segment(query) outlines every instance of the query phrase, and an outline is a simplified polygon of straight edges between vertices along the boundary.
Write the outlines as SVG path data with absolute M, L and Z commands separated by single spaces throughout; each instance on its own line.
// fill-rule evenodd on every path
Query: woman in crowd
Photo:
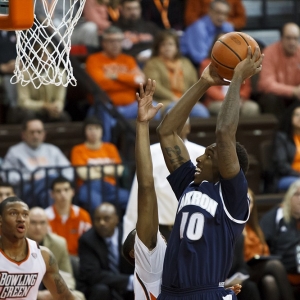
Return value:
M 298 101 L 287 108 L 280 125 L 279 131 L 275 134 L 274 147 L 273 163 L 275 170 L 275 175 L 278 180 L 277 184 L 277 188 L 281 191 L 286 191 L 293 182 L 299 179 L 300 173 L 300 102 Z
M 292 289 L 288 279 L 286 271 L 279 257 L 270 256 L 270 251 L 265 239 L 264 233 L 263 232 L 259 225 L 258 219 L 257 208 L 255 201 L 254 193 L 249 188 L 248 192 L 250 201 L 250 217 L 245 227 L 243 236 L 244 238 L 244 260 L 248 263 L 249 269 L 250 279 L 257 283 L 261 293 L 262 299 L 269 300 L 290 300 L 294 299 Z
M 300 180 L 296 180 L 288 189 L 280 206 L 272 209 L 263 216 L 260 223 L 267 244 L 268 244 L 271 254 L 281 256 L 281 260 L 288 274 L 288 278 L 294 289 L 296 299 L 300 299 Z
M 189 88 L 198 80 L 196 69 L 189 60 L 181 55 L 179 49 L 179 41 L 175 31 L 170 30 L 166 30 L 159 33 L 156 37 L 153 44 L 152 57 L 147 62 L 143 70 L 147 78 L 154 78 L 156 82 L 156 88 L 154 96 L 155 100 L 164 104 L 164 110 L 167 110 L 175 104 L 188 88 Z M 190 115 L 192 117 L 200 117 L 205 118 L 209 117 L 209 113 L 207 109 L 203 104 L 199 102 L 194 107 Z

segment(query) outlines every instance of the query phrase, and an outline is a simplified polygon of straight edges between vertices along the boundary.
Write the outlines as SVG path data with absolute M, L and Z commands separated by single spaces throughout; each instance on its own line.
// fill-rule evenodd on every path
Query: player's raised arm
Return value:
M 260 72 L 263 56 L 259 57 L 260 53 L 258 46 L 252 56 L 251 51 L 251 47 L 248 47 L 248 53 L 247 58 L 240 62 L 235 68 L 233 77 L 224 101 L 217 119 L 216 132 L 217 153 L 219 165 L 219 171 L 222 177 L 226 179 L 234 177 L 240 171 L 240 167 L 236 150 L 236 132 L 239 120 L 240 98 L 240 88 L 245 80 L 255 74 Z
M 228 85 L 216 72 L 211 74 L 209 66 L 204 71 L 200 79 L 189 89 L 186 92 L 180 99 L 173 108 L 169 110 L 160 124 L 157 129 L 157 131 L 164 156 L 167 167 L 170 172 L 171 173 L 183 164 L 190 159 L 189 154 L 183 142 L 179 136 L 186 121 L 190 113 L 194 106 L 204 94 L 209 87 L 215 85 Z
M 136 125 L 136 141 L 135 148 L 136 170 L 138 185 L 138 217 L 136 227 L 137 234 L 141 241 L 151 250 L 156 246 L 156 242 L 158 229 L 158 217 L 157 200 L 154 185 L 152 159 L 150 151 L 149 132 L 149 122 L 156 114 L 163 104 L 158 104 L 155 108 L 152 103 L 152 100 L 155 89 L 155 81 L 148 79 L 145 89 L 145 91 L 142 84 L 140 86 L 140 92 L 137 96 L 138 106 L 138 111 Z
M 46 266 L 46 272 L 43 279 L 43 283 L 45 286 L 50 292 L 53 298 L 53 299 L 60 300 L 75 300 L 74 296 L 69 289 L 61 275 L 60 275 L 58 267 L 57 262 L 53 254 L 48 248 L 41 246 L 41 252 L 45 262 Z

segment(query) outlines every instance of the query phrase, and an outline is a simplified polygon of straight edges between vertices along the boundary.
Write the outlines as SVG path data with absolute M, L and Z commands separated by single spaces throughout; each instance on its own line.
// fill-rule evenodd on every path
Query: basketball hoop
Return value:
M 71 46 L 71 37 L 73 30 L 79 19 L 82 13 L 86 0 L 28 0 L 34 3 L 34 24 L 26 30 L 16 30 L 17 43 L 16 47 L 17 51 L 17 55 L 14 75 L 11 79 L 11 83 L 16 83 L 20 82 L 22 86 L 32 83 L 36 89 L 42 85 L 46 85 L 50 84 L 67 86 L 69 83 L 74 86 L 78 83 L 73 75 L 73 70 L 69 58 Z M 25 0 L 17 0 L 19 5 Z M 57 15 L 62 17 L 58 19 Z
M 33 0 L 24 0 L 20 1 L 16 0 L 0 0 L 0 28 L 3 30 L 23 30 L 32 27 L 34 20 L 34 13 Z

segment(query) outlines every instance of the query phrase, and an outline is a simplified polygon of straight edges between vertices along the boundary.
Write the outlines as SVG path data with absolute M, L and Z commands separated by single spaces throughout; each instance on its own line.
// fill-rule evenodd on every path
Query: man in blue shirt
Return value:
M 185 55 L 190 58 L 195 65 L 199 65 L 202 61 L 210 55 L 210 50 L 217 35 L 221 33 L 226 33 L 234 31 L 234 28 L 232 24 L 226 21 L 228 17 L 230 11 L 230 7 L 226 0 L 215 0 L 211 2 L 209 11 L 207 15 L 199 19 L 186 28 L 185 32 L 181 39 L 181 52 Z

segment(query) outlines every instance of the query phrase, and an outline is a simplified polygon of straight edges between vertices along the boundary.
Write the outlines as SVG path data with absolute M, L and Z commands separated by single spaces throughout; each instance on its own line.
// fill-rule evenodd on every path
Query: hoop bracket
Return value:
M 30 28 L 33 26 L 34 18 L 34 0 L 11 0 L 7 1 L 0 1 L 8 3 L 8 15 L 0 14 L 0 30 L 25 30 Z

